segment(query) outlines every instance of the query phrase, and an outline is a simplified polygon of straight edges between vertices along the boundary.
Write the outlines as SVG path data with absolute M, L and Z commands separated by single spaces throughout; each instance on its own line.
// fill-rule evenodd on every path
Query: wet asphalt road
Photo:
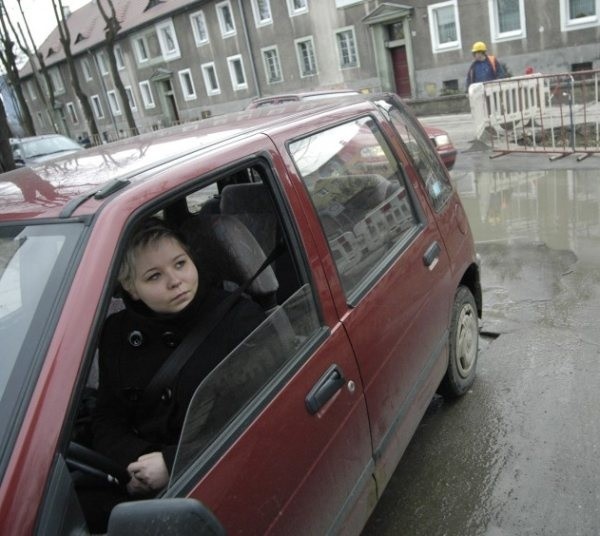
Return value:
M 600 156 L 579 163 L 572 157 L 553 163 L 543 156 L 505 156 L 490 161 L 489 153 L 470 150 L 468 134 L 452 134 L 461 152 L 452 175 L 468 213 L 482 263 L 484 306 L 477 381 L 466 397 L 451 403 L 435 397 L 362 536 L 404 535 L 417 536 L 520 535 L 567 536 L 600 534 L 600 418 L 600 185 Z

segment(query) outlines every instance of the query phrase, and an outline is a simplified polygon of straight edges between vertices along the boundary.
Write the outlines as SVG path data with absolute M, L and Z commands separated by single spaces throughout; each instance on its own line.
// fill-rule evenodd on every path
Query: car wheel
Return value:
M 469 289 L 464 286 L 460 286 L 456 293 L 452 311 L 449 338 L 449 362 L 446 374 L 438 390 L 441 395 L 448 397 L 457 397 L 463 395 L 474 383 L 478 353 L 478 339 L 479 335 L 477 310 L 474 297 Z

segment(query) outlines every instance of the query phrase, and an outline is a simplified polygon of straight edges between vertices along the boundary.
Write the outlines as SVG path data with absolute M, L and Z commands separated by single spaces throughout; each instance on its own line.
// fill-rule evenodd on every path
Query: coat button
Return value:
M 162 337 L 165 345 L 170 348 L 174 348 L 179 345 L 179 341 L 177 337 L 174 332 L 170 331 L 168 331 L 163 333 Z
M 143 343 L 144 338 L 143 337 L 142 333 L 138 330 L 133 330 L 128 336 L 128 341 L 131 346 L 136 348 L 141 346 Z

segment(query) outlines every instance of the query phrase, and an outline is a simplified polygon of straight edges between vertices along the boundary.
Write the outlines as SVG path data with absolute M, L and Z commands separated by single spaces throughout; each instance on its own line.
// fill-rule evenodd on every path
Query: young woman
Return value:
M 212 369 L 256 327 L 261 323 L 265 316 L 261 307 L 244 297 L 239 298 L 204 339 L 183 367 L 162 401 L 147 405 L 142 397 L 145 387 L 191 329 L 198 329 L 203 318 L 207 319 L 230 293 L 206 284 L 182 238 L 159 219 L 151 218 L 143 223 L 132 237 L 118 276 L 126 308 L 109 317 L 104 327 L 99 347 L 99 380 L 98 399 L 93 421 L 94 449 L 126 467 L 131 477 L 126 490 L 132 496 L 151 496 L 167 485 L 175 456 L 176 448 L 188 405 L 196 388 Z

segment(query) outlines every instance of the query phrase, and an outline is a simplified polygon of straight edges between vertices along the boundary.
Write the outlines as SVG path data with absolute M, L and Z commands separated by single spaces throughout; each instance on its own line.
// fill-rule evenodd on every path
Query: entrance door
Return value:
M 172 84 L 170 79 L 166 79 L 161 82 L 161 87 L 163 96 L 164 106 L 163 108 L 168 122 L 172 124 L 179 122 L 179 115 Z
M 411 97 L 411 93 L 409 73 L 406 50 L 405 45 L 389 49 L 391 50 L 392 59 L 396 91 L 397 94 L 402 97 Z

